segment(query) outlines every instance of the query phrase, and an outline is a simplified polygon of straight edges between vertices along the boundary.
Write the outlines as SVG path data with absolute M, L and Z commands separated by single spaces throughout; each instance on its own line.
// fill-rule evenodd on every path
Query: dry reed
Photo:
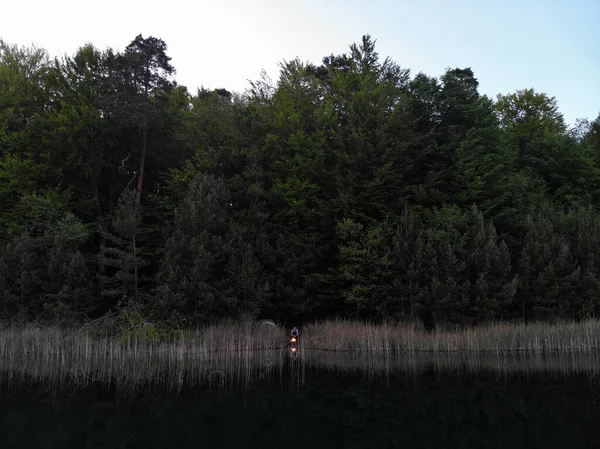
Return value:
M 271 379 L 283 370 L 290 353 L 287 347 L 287 334 L 280 328 L 266 333 L 255 323 L 229 323 L 222 325 L 215 325 L 184 333 L 169 343 L 154 343 L 132 335 L 102 336 L 89 327 L 73 332 L 58 328 L 0 326 L 0 383 L 11 384 L 33 380 L 60 387 L 78 388 L 91 382 L 115 383 L 126 388 L 166 385 L 174 389 L 205 384 L 218 388 L 236 382 L 252 382 Z M 499 373 L 549 371 L 564 373 L 579 371 L 596 374 L 600 371 L 600 321 L 556 324 L 494 324 L 484 327 L 452 331 L 427 333 L 416 326 L 404 325 L 376 325 L 352 321 L 334 320 L 307 325 L 302 330 L 299 350 L 292 365 L 345 371 L 356 370 L 368 375 L 418 371 L 430 367 L 446 371 L 459 370 L 476 371 L 486 367 Z
M 75 332 L 55 327 L 20 327 L 9 325 L 0 326 L 0 373 L 5 381 L 27 377 L 40 380 L 52 379 L 62 382 L 66 380 L 70 382 L 107 381 L 121 377 L 124 382 L 134 384 L 144 383 L 149 384 L 182 384 L 185 377 L 191 376 L 211 381 L 208 377 L 211 373 L 222 370 L 244 372 L 248 371 L 246 366 L 251 359 L 261 360 L 266 357 L 263 352 L 284 347 L 286 340 L 281 329 L 270 329 L 266 333 L 255 323 L 228 323 L 221 326 L 214 325 L 183 333 L 170 342 L 156 343 L 140 334 L 127 334 L 114 336 L 100 335 L 92 328 L 83 328 Z
M 515 324 L 511 323 L 495 323 L 479 327 L 467 328 L 451 331 L 440 331 L 428 332 L 413 324 L 386 324 L 376 325 L 359 321 L 339 320 L 329 320 L 310 324 L 303 329 L 303 343 L 306 348 L 335 351 L 359 351 L 409 353 L 424 352 L 465 352 L 472 353 L 485 352 L 508 353 L 519 352 L 536 353 L 559 352 L 597 352 L 600 348 L 600 320 L 589 320 L 580 322 Z

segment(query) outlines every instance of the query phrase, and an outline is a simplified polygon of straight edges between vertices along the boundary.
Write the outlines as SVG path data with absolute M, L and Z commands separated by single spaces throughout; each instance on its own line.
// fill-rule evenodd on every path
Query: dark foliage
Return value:
M 581 318 L 594 315 L 600 300 L 600 145 L 600 118 L 568 130 L 553 98 L 528 88 L 493 100 L 478 93 L 478 81 L 471 68 L 451 68 L 438 78 L 410 72 L 375 52 L 375 41 L 367 35 L 346 54 L 327 56 L 319 66 L 295 60 L 282 63 L 279 81 L 274 83 L 265 76 L 242 95 L 222 89 L 190 93 L 171 78 L 175 72 L 162 39 L 139 36 L 121 53 L 84 46 L 73 56 L 51 61 L 43 50 L 0 45 L 0 318 L 24 320 L 78 320 L 97 317 L 111 310 L 134 307 L 160 320 L 189 325 L 223 317 L 254 317 L 263 315 L 284 320 L 338 315 L 365 318 L 468 324 L 498 319 Z

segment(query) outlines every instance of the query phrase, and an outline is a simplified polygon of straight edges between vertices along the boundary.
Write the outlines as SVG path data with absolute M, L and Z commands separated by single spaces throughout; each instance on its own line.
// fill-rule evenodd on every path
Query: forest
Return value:
M 491 321 L 576 320 L 594 317 L 600 302 L 600 117 L 567 125 L 553 96 L 528 88 L 491 98 L 478 92 L 478 81 L 471 67 L 447 69 L 440 77 L 414 72 L 377 53 L 375 39 L 366 34 L 344 54 L 325 56 L 319 65 L 295 59 L 281 62 L 279 78 L 273 82 L 264 72 L 242 93 L 201 88 L 194 93 L 177 83 L 165 41 L 139 35 L 122 52 L 84 45 L 73 55 L 52 59 L 44 49 L 0 42 L 0 321 L 62 324 L 82 322 L 127 309 L 155 321 L 185 328 L 225 318 L 236 320 L 261 317 L 302 321 L 329 317 L 468 325 Z

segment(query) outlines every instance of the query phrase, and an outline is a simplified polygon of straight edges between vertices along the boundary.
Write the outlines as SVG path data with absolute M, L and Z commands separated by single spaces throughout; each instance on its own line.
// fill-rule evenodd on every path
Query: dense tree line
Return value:
M 553 98 L 529 88 L 492 99 L 478 92 L 478 81 L 470 68 L 448 69 L 440 78 L 416 74 L 377 54 L 374 41 L 367 35 L 344 54 L 325 57 L 320 66 L 295 60 L 283 62 L 277 83 L 264 75 L 243 94 L 201 88 L 194 95 L 176 82 L 164 41 L 139 35 L 121 53 L 85 45 L 73 55 L 51 60 L 44 50 L 0 43 L 0 317 L 4 319 L 62 321 L 97 317 L 111 310 L 134 308 L 155 319 L 188 325 L 222 317 L 312 318 L 333 315 L 459 323 L 543 317 L 581 318 L 594 315 L 600 305 L 600 118 L 568 128 Z

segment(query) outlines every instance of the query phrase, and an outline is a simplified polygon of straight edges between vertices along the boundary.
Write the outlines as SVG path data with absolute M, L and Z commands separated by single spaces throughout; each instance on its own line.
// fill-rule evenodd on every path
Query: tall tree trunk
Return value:
M 139 174 L 138 178 L 137 191 L 137 201 L 138 205 L 140 205 L 143 186 L 144 175 L 146 154 L 147 152 L 147 113 L 144 117 L 143 130 L 142 155 L 141 156 Z
M 147 151 L 147 114 L 145 112 L 142 133 L 143 133 L 142 152 L 138 177 L 136 203 L 136 207 L 139 207 L 141 203 L 141 197 L 143 188 L 143 184 L 145 168 L 145 162 Z M 138 273 L 137 251 L 136 240 L 136 233 L 135 230 L 132 237 L 132 241 L 134 260 L 134 276 L 135 296 L 137 301 L 138 295 L 139 276 Z
M 137 260 L 136 239 L 136 234 L 134 233 L 132 237 L 133 252 L 134 258 L 134 280 L 135 296 L 137 302 L 138 294 L 138 265 Z
M 99 224 L 102 226 L 103 217 L 101 208 L 100 199 L 100 194 L 99 192 L 97 175 L 95 173 L 92 177 L 92 187 L 94 196 L 94 200 L 96 211 L 96 216 Z M 102 276 L 105 274 L 105 265 L 101 258 L 99 258 L 97 263 L 99 272 Z M 100 247 L 106 246 L 106 238 L 102 233 L 100 236 Z

